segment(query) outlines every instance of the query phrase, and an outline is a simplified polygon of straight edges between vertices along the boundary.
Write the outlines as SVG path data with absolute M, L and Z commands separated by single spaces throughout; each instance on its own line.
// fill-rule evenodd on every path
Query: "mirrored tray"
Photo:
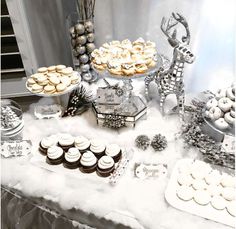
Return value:
M 230 128 L 223 130 L 221 130 L 215 126 L 213 122 L 207 117 L 206 117 L 205 113 L 206 109 L 204 108 L 202 112 L 203 120 L 204 118 L 205 123 L 211 127 L 211 128 L 220 133 L 224 135 L 236 136 L 235 135 L 235 129 L 232 125 Z

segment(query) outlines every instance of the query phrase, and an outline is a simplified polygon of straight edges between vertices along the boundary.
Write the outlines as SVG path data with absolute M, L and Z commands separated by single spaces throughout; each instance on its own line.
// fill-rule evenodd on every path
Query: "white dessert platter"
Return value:
M 45 97 L 52 97 L 64 95 L 69 93 L 75 89 L 80 85 L 81 81 L 80 79 L 76 84 L 72 84 L 68 87 L 67 88 L 67 89 L 61 92 L 57 92 L 52 94 L 49 94 L 42 92 L 37 93 L 32 91 L 30 87 L 27 85 L 27 81 L 26 80 L 26 84 L 25 84 L 28 91 L 38 96 Z M 79 73 L 78 74 L 79 76 Z
M 229 214 L 226 208 L 222 210 L 217 210 L 211 206 L 210 202 L 206 205 L 202 205 L 198 204 L 192 199 L 188 201 L 181 200 L 178 196 L 177 197 L 176 191 L 179 186 L 178 181 L 177 182 L 179 172 L 178 169 L 183 165 L 192 161 L 192 159 L 182 159 L 177 162 L 172 172 L 167 188 L 165 192 L 165 197 L 168 203 L 174 207 L 183 211 L 185 211 L 195 215 L 221 223 L 229 226 L 234 227 L 235 223 L 235 217 Z

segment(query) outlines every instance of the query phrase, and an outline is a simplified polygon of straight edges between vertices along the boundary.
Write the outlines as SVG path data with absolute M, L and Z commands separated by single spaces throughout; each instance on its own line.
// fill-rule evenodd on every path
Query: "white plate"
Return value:
M 177 180 L 178 173 L 178 169 L 181 165 L 181 164 L 192 161 L 194 161 L 190 159 L 182 159 L 177 162 L 174 168 L 169 182 L 167 188 L 165 192 L 165 197 L 168 203 L 174 207 L 183 211 L 185 211 L 198 216 L 218 222 L 229 226 L 234 227 L 235 225 L 235 217 L 231 216 L 227 211 L 226 209 L 222 210 L 216 210 L 216 209 L 212 207 L 210 203 L 208 205 L 204 206 L 197 204 L 194 200 L 186 201 L 181 200 L 177 197 L 176 192 L 177 187 L 179 186 Z
M 77 88 L 80 85 L 81 81 L 81 77 L 80 80 L 79 79 L 78 83 L 74 84 L 72 84 L 68 87 L 67 88 L 65 91 L 59 93 L 47 94 L 42 92 L 38 93 L 32 92 L 30 87 L 28 87 L 27 82 L 26 80 L 26 85 L 25 83 L 27 90 L 36 95 L 44 97 L 50 97 L 63 95 L 68 93 L 72 91 Z

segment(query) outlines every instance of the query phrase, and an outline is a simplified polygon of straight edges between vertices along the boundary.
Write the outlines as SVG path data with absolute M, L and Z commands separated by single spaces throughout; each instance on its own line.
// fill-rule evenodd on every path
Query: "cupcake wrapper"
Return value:
M 84 166 L 82 165 L 78 168 L 84 173 L 91 173 L 96 171 L 97 163 L 95 165 L 91 166 Z
M 47 154 L 47 148 L 42 147 L 41 143 L 40 141 L 39 148 L 40 153 L 46 156 Z
M 120 160 L 122 155 L 122 151 L 120 149 L 120 152 L 115 156 L 111 158 L 113 158 L 115 163 L 116 163 Z
M 114 164 L 111 168 L 105 169 L 100 169 L 97 165 L 97 170 L 96 171 L 98 175 L 102 177 L 106 177 L 110 176 L 111 172 L 112 174 L 115 169 L 115 168 Z
M 97 153 L 93 152 L 90 148 L 90 150 L 96 157 L 96 158 L 100 159 L 101 157 L 105 155 L 105 150 L 101 152 Z
M 46 158 L 46 162 L 49 164 L 53 165 L 57 165 L 63 163 L 64 159 L 64 152 L 63 155 L 60 157 L 56 159 L 51 159 L 48 157 Z
M 80 164 L 79 160 L 75 162 L 70 162 L 64 161 L 63 164 L 64 167 L 70 169 L 74 169 L 79 168 L 79 164 Z

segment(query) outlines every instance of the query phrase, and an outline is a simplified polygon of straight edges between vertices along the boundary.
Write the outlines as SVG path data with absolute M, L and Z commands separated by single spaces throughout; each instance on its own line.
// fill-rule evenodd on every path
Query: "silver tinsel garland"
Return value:
M 146 150 L 150 144 L 150 138 L 148 136 L 144 135 L 140 135 L 135 139 L 135 143 L 137 147 L 143 150 Z
M 185 106 L 185 112 L 188 117 L 188 121 L 184 122 L 182 126 L 181 135 L 183 138 L 186 145 L 197 147 L 202 154 L 205 161 L 213 164 L 218 165 L 224 166 L 230 168 L 235 169 L 235 157 L 234 153 L 227 153 L 221 150 L 221 143 L 216 142 L 210 137 L 202 132 L 201 126 L 205 123 L 202 115 L 202 111 L 205 106 L 205 102 L 194 100 L 192 102 L 192 106 Z
M 167 146 L 167 141 L 166 137 L 160 134 L 156 134 L 158 135 L 155 135 L 151 143 L 151 145 L 155 151 L 160 151 L 164 150 Z

